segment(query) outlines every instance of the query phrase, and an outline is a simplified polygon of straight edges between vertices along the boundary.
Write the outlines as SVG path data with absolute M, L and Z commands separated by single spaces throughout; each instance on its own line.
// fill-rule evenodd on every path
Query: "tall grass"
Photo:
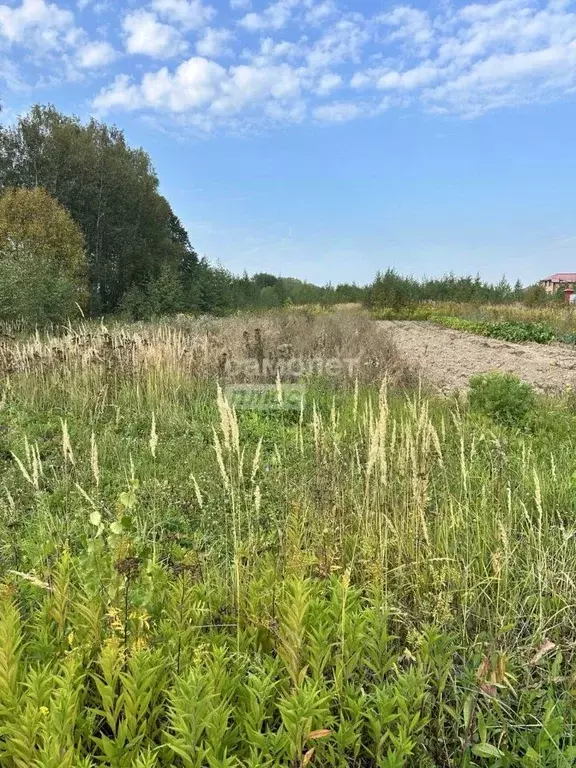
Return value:
M 558 410 L 548 426 L 529 434 L 502 429 L 469 413 L 462 399 L 436 400 L 416 386 L 308 377 L 300 409 L 235 410 L 208 363 L 195 372 L 181 328 L 141 328 L 147 343 L 119 346 L 133 331 L 108 340 L 99 329 L 92 344 L 36 339 L 18 348 L 23 369 L 6 379 L 1 396 L 0 460 L 3 473 L 0 519 L 0 765 L 7 768 L 78 766 L 365 766 L 572 765 L 574 761 L 573 647 L 576 640 L 574 432 L 556 427 L 560 418 L 572 419 L 567 406 L 547 403 Z M 347 342 L 342 328 L 330 344 L 313 322 L 308 333 L 334 352 Z M 280 332 L 274 343 L 305 343 Z M 113 366 L 101 350 L 120 349 Z M 398 365 L 387 348 L 391 379 Z
M 377 333 L 368 313 L 354 306 L 348 309 L 320 312 L 307 308 L 243 314 L 228 318 L 178 316 L 174 321 L 155 324 L 130 324 L 85 322 L 36 332 L 30 336 L 23 336 L 14 325 L 0 324 L 0 374 L 40 373 L 56 369 L 75 380 L 87 372 L 102 369 L 113 375 L 139 375 L 161 370 L 173 377 L 212 379 L 219 377 L 229 381 L 274 380 L 279 367 L 283 373 L 289 360 L 301 364 L 298 374 L 314 371 L 314 363 L 335 363 L 335 373 L 339 379 L 380 380 L 384 374 L 397 384 L 407 384 L 415 378 L 398 354 L 392 342 L 385 334 Z

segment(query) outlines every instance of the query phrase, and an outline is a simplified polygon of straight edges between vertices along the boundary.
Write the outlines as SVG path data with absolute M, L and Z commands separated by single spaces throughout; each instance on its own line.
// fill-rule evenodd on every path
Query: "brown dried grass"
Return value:
M 416 374 L 402 358 L 389 335 L 381 331 L 366 312 L 353 307 L 336 312 L 320 312 L 303 309 L 278 310 L 259 314 L 245 313 L 226 318 L 180 316 L 157 323 L 127 325 L 86 323 L 61 329 L 59 333 L 37 333 L 20 341 L 13 340 L 6 331 L 0 339 L 0 374 L 6 375 L 48 370 L 55 367 L 68 369 L 71 374 L 97 368 L 126 373 L 160 370 L 196 378 L 219 378 L 234 381 L 274 381 L 279 370 L 283 379 L 293 380 L 303 373 L 322 373 L 341 379 L 358 379 L 365 382 L 380 381 L 386 377 L 392 383 L 405 386 L 414 383 Z

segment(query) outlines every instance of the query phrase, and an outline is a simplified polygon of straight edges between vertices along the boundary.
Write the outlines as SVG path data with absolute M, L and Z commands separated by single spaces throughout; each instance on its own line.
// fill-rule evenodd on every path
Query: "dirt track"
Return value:
M 379 326 L 391 334 L 401 354 L 420 367 L 423 378 L 445 391 L 466 387 L 469 377 L 474 374 L 495 371 L 514 373 L 541 391 L 557 391 L 570 387 L 576 389 L 576 351 L 562 344 L 542 345 L 534 343 L 518 344 L 480 337 L 471 334 L 444 328 L 430 323 L 409 321 L 380 321 Z

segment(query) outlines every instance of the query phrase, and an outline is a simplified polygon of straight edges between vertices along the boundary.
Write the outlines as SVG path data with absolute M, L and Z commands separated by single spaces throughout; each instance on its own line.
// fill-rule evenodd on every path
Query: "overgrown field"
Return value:
M 0 767 L 19 768 L 294 766 L 571 766 L 576 760 L 574 651 L 576 639 L 576 443 L 572 402 L 540 400 L 516 383 L 477 381 L 470 399 L 432 399 L 365 315 L 290 312 L 251 317 L 113 329 L 87 327 L 18 343 L 8 340 L 0 354 L 3 375 L 0 418 Z M 254 384 L 255 397 L 246 399 L 246 384 Z

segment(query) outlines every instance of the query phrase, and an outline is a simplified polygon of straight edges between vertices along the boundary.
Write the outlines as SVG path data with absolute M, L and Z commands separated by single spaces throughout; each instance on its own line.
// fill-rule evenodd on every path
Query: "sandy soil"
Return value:
M 420 367 L 423 378 L 446 392 L 466 386 L 469 378 L 473 374 L 494 371 L 514 373 L 540 391 L 556 392 L 568 387 L 576 389 L 576 349 L 561 344 L 543 345 L 532 343 L 518 344 L 480 337 L 471 334 L 440 327 L 431 323 L 408 321 L 379 321 L 379 327 L 390 333 L 400 352 L 408 359 Z

